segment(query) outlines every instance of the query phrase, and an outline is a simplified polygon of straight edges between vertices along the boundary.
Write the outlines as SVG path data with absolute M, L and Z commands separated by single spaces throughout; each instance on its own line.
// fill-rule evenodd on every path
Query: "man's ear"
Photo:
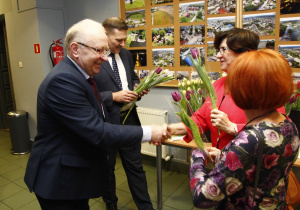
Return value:
M 70 44 L 70 51 L 71 55 L 75 56 L 73 57 L 78 57 L 79 55 L 79 50 L 78 52 L 79 48 L 79 45 L 77 43 L 73 42 Z

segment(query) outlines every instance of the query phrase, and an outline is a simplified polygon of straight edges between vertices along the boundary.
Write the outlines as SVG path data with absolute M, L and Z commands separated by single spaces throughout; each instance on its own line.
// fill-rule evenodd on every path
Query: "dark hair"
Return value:
M 219 32 L 215 38 L 214 43 L 214 45 L 215 49 L 219 50 L 219 47 L 222 41 L 226 38 L 227 38 L 227 42 L 226 43 L 227 45 L 233 52 L 238 53 L 242 53 L 246 51 L 258 50 L 259 41 L 260 43 L 259 35 L 249 30 L 238 28 L 234 28 L 223 32 Z
M 110 17 L 112 18 L 107 18 L 102 24 L 105 29 L 107 32 L 108 33 L 112 33 L 113 29 L 124 30 L 128 30 L 128 27 L 124 20 L 120 19 L 122 18 L 116 17 Z
M 254 109 L 276 109 L 284 105 L 289 99 L 293 91 L 293 83 L 292 70 L 286 59 L 276 51 L 268 49 L 246 52 L 237 57 L 230 67 L 226 80 L 226 84 L 227 90 L 238 107 L 245 110 Z

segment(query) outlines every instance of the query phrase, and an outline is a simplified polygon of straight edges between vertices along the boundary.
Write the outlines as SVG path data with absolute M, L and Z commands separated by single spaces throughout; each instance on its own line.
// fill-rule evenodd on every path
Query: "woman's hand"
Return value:
M 225 132 L 231 135 L 236 135 L 236 124 L 231 122 L 229 119 L 227 114 L 217 109 L 213 109 L 211 112 L 211 117 L 212 125 L 219 129 L 220 130 Z
M 185 135 L 187 134 L 187 130 L 185 125 L 181 122 L 179 123 L 168 124 L 167 129 L 168 132 L 172 135 Z
M 214 164 L 216 157 L 220 154 L 220 150 L 214 147 L 210 147 L 206 148 L 207 159 L 208 163 L 212 163 Z

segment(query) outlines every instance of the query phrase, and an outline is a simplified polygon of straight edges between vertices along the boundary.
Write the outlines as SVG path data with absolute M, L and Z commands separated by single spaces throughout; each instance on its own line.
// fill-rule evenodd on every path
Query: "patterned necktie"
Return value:
M 116 54 L 112 53 L 110 55 L 112 58 L 112 62 L 113 72 L 117 82 L 119 89 L 122 90 L 122 85 L 120 77 L 118 67 L 115 59 L 115 55 Z
M 101 100 L 99 91 L 98 90 L 96 83 L 94 79 L 95 78 L 90 77 L 88 80 L 88 81 L 91 86 L 95 96 L 96 96 L 98 103 L 100 106 L 103 116 L 104 116 L 104 114 Z

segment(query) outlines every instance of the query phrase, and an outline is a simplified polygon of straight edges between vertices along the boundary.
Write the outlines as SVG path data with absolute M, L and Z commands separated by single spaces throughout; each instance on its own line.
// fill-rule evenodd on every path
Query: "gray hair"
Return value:
M 91 34 L 103 34 L 103 36 L 107 36 L 105 34 L 105 30 L 102 25 L 102 24 L 96 21 L 89 19 L 85 19 L 81 21 L 80 21 L 77 23 L 76 23 L 68 29 L 65 39 L 65 48 L 67 55 L 71 56 L 70 55 L 70 44 L 73 42 L 79 42 L 88 43 L 89 40 L 88 35 Z

